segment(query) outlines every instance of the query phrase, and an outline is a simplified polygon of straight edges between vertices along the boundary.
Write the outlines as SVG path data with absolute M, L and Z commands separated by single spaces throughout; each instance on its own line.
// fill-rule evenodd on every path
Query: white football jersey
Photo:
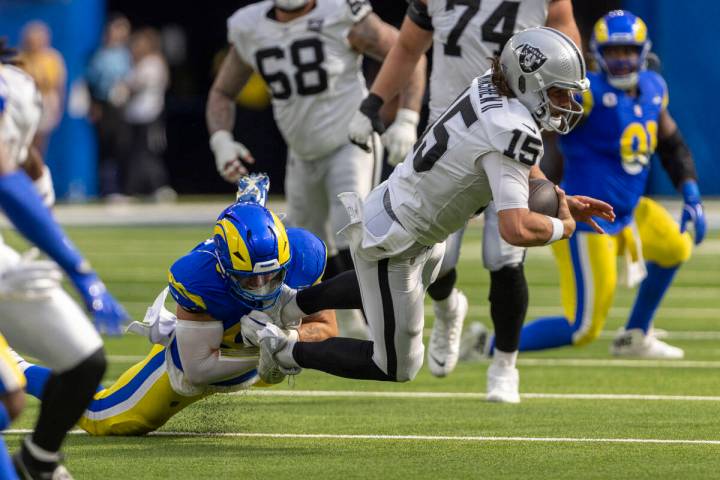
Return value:
M 491 152 L 499 152 L 504 161 L 520 172 L 521 182 L 501 186 L 507 189 L 519 189 L 519 192 L 502 192 L 504 197 L 524 199 L 524 205 L 519 203 L 504 208 L 527 208 L 527 196 L 529 168 L 541 160 L 543 149 L 540 131 L 530 113 L 517 99 L 500 96 L 492 84 L 489 74 L 473 80 L 470 86 L 428 129 L 405 159 L 393 172 L 387 182 L 391 209 L 401 225 L 421 244 L 429 246 L 442 241 L 463 226 L 468 219 L 494 199 L 488 173 L 483 165 L 483 156 Z
M 545 25 L 547 17 L 549 0 L 525 0 L 517 1 L 495 0 L 427 0 L 428 14 L 431 18 L 433 29 L 433 63 L 430 84 L 430 121 L 434 121 L 472 80 L 490 68 L 490 59 L 499 54 L 506 41 L 515 33 L 527 28 Z
M 0 65 L 0 98 L 4 103 L 4 109 L 0 114 L 0 140 L 9 154 L 10 158 L 15 165 L 23 164 L 27 158 L 28 150 L 38 128 L 42 112 L 42 104 L 40 94 L 33 79 L 23 71 L 11 65 Z
M 286 23 L 277 22 L 273 16 L 273 0 L 266 0 L 239 10 L 228 19 L 228 39 L 237 51 L 241 59 L 260 73 L 270 87 L 275 120 L 289 147 L 297 158 L 310 160 L 322 157 L 348 142 L 348 124 L 367 92 L 361 69 L 361 54 L 352 49 L 347 39 L 351 27 L 372 11 L 367 0 L 317 0 L 315 8 L 307 14 Z

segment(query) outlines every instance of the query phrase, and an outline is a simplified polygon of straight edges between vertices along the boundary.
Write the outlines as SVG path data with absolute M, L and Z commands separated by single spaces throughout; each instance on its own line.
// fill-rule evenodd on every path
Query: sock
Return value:
M 27 393 L 38 399 L 42 399 L 46 385 L 52 373 L 50 369 L 46 367 L 32 364 L 28 364 L 30 365 L 22 371 L 27 379 L 26 390 Z
M 88 269 L 87 263 L 66 236 L 52 216 L 50 210 L 44 206 L 41 199 L 31 181 L 25 172 L 16 171 L 5 175 L 0 175 L 0 205 L 17 230 L 59 264 L 70 275 Z
M 29 435 L 23 441 L 20 452 L 22 462 L 30 471 L 39 472 L 52 472 L 60 461 L 61 457 L 60 453 L 56 451 L 49 451 L 34 443 Z
M 449 312 L 453 311 L 457 308 L 458 302 L 458 290 L 454 288 L 448 297 L 442 300 L 434 300 L 433 303 L 436 308 L 442 311 Z
M 362 300 L 359 285 L 356 274 L 354 270 L 349 270 L 338 275 L 326 281 L 299 291 L 295 299 L 300 310 L 308 314 L 314 313 L 326 309 L 362 309 Z
M 664 268 L 655 263 L 647 262 L 647 275 L 641 284 L 637 295 L 636 300 L 625 328 L 626 330 L 635 329 L 642 329 L 646 334 L 651 325 L 656 310 L 662 300 L 676 273 L 679 267 Z
M 319 342 L 296 342 L 293 351 L 293 356 L 299 366 L 322 371 L 334 375 L 347 378 L 368 380 L 389 381 L 395 381 L 395 379 L 381 371 L 372 359 L 373 353 L 373 341 L 336 337 Z
M 506 352 L 496 349 L 494 351 L 492 364 L 502 367 L 509 367 L 513 368 L 515 367 L 518 354 L 518 351 L 510 352 Z
M 456 269 L 453 268 L 441 277 L 437 278 L 428 288 L 428 294 L 435 302 L 439 302 L 448 298 L 454 292 L 457 279 Z
M 0 436 L 0 478 L 4 479 L 13 480 L 18 480 L 18 478 L 10 456 L 9 455 L 4 440 L 2 436 Z
M 61 373 L 52 373 L 46 383 L 38 418 L 32 438 L 32 443 L 48 452 L 57 452 L 68 432 L 75 424 L 90 403 L 106 367 L 106 362 L 102 347 L 74 367 Z
M 489 298 L 491 316 L 495 331 L 495 341 L 497 348 L 505 352 L 517 351 L 520 343 L 520 334 L 526 315 L 529 301 L 528 286 L 522 264 L 503 267 L 499 270 L 490 272 L 490 285 Z
M 536 320 L 524 326 L 521 332 L 519 350 L 524 351 L 540 350 L 568 345 L 572 345 L 572 337 L 574 330 L 565 317 L 544 317 Z

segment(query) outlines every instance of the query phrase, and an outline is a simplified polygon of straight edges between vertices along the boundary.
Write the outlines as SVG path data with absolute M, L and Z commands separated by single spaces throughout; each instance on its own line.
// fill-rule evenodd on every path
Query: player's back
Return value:
M 462 90 L 477 76 L 489 70 L 491 58 L 499 54 L 503 46 L 513 34 L 527 28 L 541 26 L 546 23 L 549 0 L 529 0 L 515 1 L 493 0 L 472 0 L 468 1 L 448 0 L 428 0 L 428 13 L 431 17 L 433 29 L 433 62 L 430 86 L 430 121 L 436 119 Z
M 633 211 L 646 186 L 651 156 L 657 144 L 657 132 L 659 115 L 667 103 L 667 90 L 663 79 L 655 72 L 645 71 L 640 73 L 638 87 L 640 94 L 635 98 L 610 85 L 602 73 L 588 73 L 591 88 L 583 96 L 586 119 L 569 134 L 560 138 L 565 161 L 563 185 L 568 194 L 583 194 L 606 201 L 613 205 L 617 218 L 614 224 L 602 222 L 602 226 L 609 232 L 617 232 L 631 221 Z M 589 227 L 579 224 L 581 230 Z
M 483 208 L 492 200 L 492 193 L 480 158 L 488 152 L 496 151 L 531 166 L 542 157 L 542 145 L 539 129 L 528 110 L 516 99 L 500 95 L 492 83 L 490 74 L 475 79 L 470 86 L 425 133 L 402 164 L 397 167 L 387 181 L 391 205 L 400 222 L 421 244 L 430 245 L 441 241 L 460 228 L 474 213 Z
M 17 166 L 26 160 L 29 147 L 35 135 L 41 117 L 42 109 L 40 94 L 32 78 L 20 69 L 11 65 L 0 65 L 0 99 L 3 103 L 3 107 L 0 113 L 0 140 L 4 145 L 12 162 Z
M 309 160 L 324 156 L 347 142 L 348 135 L 347 126 L 366 93 L 365 83 L 361 70 L 361 55 L 350 47 L 347 37 L 352 26 L 372 11 L 364 0 L 317 0 L 316 6 L 308 13 L 289 22 L 278 22 L 274 17 L 273 1 L 267 0 L 238 10 L 228 21 L 228 36 L 243 61 L 260 73 L 271 88 L 274 115 L 279 128 L 290 148 L 299 158 Z

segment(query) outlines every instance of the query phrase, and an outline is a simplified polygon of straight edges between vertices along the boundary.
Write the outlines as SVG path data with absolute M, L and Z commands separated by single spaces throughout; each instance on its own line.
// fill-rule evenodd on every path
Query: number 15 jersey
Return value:
M 367 92 L 361 70 L 361 54 L 352 49 L 347 39 L 350 29 L 372 11 L 366 0 L 317 0 L 314 8 L 308 13 L 289 22 L 279 22 L 275 19 L 273 1 L 266 0 L 237 10 L 228 20 L 228 39 L 244 62 L 253 67 L 264 79 L 271 89 L 273 110 L 276 122 L 289 148 L 298 159 L 311 160 L 325 156 L 348 142 L 348 124 Z
M 387 181 L 390 208 L 400 224 L 409 232 L 418 243 L 428 246 L 444 241 L 450 234 L 461 228 L 470 217 L 494 200 L 498 211 L 511 208 L 527 208 L 529 170 L 542 158 L 543 146 L 539 129 L 529 111 L 516 99 L 499 95 L 491 81 L 491 74 L 476 79 L 426 131 L 406 158 L 393 172 Z

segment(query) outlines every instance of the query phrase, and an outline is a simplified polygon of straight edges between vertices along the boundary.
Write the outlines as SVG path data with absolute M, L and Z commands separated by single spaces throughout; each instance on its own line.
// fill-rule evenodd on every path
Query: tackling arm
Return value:
M 332 337 L 335 337 L 339 334 L 334 310 L 324 310 L 317 313 L 304 317 L 301 324 L 298 329 L 299 336 L 299 340 L 303 342 L 316 342 L 325 340 Z
M 197 386 L 202 386 L 229 378 L 247 372 L 249 368 L 248 358 L 223 355 L 220 349 L 224 330 L 222 322 L 205 313 L 191 313 L 178 305 L 176 310 L 177 320 L 175 332 L 179 355 L 183 366 L 183 370 L 188 381 Z

